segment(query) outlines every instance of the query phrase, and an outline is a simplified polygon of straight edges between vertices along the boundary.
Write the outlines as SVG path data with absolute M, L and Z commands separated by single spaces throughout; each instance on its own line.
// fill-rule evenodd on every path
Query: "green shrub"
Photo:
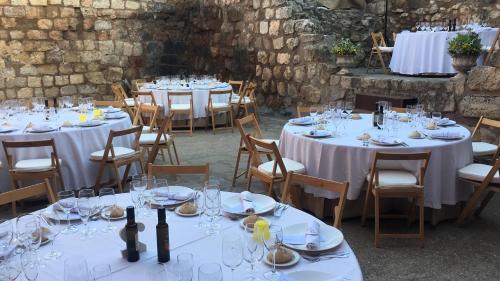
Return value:
M 335 43 L 331 50 L 331 53 L 337 56 L 353 56 L 357 55 L 360 51 L 360 47 L 356 44 L 355 44 L 349 39 L 343 38 L 341 39 Z
M 474 32 L 470 32 L 463 34 L 458 34 L 448 42 L 448 51 L 452 56 L 469 55 L 474 56 L 478 56 L 481 52 L 481 46 L 482 48 L 481 40 L 478 34 Z

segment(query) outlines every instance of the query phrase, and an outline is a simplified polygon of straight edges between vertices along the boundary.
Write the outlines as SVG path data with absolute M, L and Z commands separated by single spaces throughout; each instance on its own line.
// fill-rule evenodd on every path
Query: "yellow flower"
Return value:
M 269 240 L 270 239 L 270 235 L 269 226 L 268 222 L 264 220 L 257 220 L 254 225 L 253 239 L 257 241 L 265 240 Z

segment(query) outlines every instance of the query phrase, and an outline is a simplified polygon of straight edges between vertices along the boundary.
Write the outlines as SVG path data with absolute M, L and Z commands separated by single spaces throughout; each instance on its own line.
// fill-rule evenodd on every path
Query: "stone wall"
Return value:
M 186 51 L 175 43 L 185 41 L 184 25 L 189 15 L 185 6 L 191 6 L 192 1 L 152 0 L 133 1 L 128 0 L 0 0 L 0 99 L 27 98 L 34 96 L 54 97 L 60 95 L 94 95 L 98 98 L 111 98 L 109 85 L 124 78 L 135 78 L 186 65 L 183 56 Z M 176 54 L 176 60 L 171 60 L 168 56 L 169 52 Z

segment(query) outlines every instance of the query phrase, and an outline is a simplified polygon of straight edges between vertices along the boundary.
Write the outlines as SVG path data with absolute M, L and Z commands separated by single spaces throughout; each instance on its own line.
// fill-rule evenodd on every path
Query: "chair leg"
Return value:
M 457 220 L 457 225 L 462 225 L 464 222 L 469 216 L 473 209 L 476 205 L 482 193 L 486 188 L 486 187 L 481 186 L 475 190 L 471 197 L 466 204 L 465 208 L 462 211 Z
M 121 194 L 123 191 L 122 183 L 121 181 L 120 174 L 119 170 L 117 166 L 113 165 L 114 170 L 115 174 L 116 182 L 118 189 L 118 190 Z
M 191 109 L 190 116 L 189 124 L 190 128 L 190 136 L 194 135 L 193 134 L 193 126 L 194 120 L 193 122 L 194 117 L 193 119 L 193 113 Z
M 215 136 L 215 115 L 213 110 L 212 109 L 211 113 L 212 125 L 213 133 Z
M 17 216 L 17 212 L 16 201 L 13 201 L 11 204 L 11 212 L 13 217 Z M 15 190 L 19 187 L 17 183 L 17 180 L 13 179 L 12 178 L 11 186 L 11 190 Z
M 234 133 L 234 125 L 233 120 L 234 122 L 233 117 L 233 113 L 231 109 L 229 112 L 230 122 L 231 128 L 231 132 Z
M 256 117 L 257 121 L 261 121 L 258 119 L 260 119 L 258 115 L 257 107 L 256 102 L 253 102 L 252 104 L 255 117 Z
M 379 246 L 379 242 L 380 226 L 380 208 L 379 204 L 380 204 L 379 200 L 380 200 L 378 193 L 375 193 L 375 216 L 375 239 L 374 243 L 376 248 L 380 247 Z
M 371 51 L 370 54 L 367 65 L 367 74 L 371 66 L 371 62 L 373 54 L 373 51 Z
M 172 141 L 172 145 L 174 152 L 175 157 L 177 162 L 177 165 L 180 165 L 180 163 L 176 148 L 174 141 L 173 139 Z
M 421 247 L 424 247 L 424 198 L 423 193 L 422 193 L 419 198 L 419 205 L 420 203 L 419 210 L 419 238 L 421 243 Z
M 101 162 L 99 166 L 99 170 L 96 179 L 95 187 L 94 188 L 97 195 L 98 193 L 100 188 L 101 182 L 101 178 L 103 174 L 105 167 L 106 169 L 106 164 L 103 162 Z
M 167 151 L 168 155 L 171 165 L 175 165 L 174 164 L 172 156 L 170 149 L 170 147 L 171 146 L 167 145 Z M 162 151 L 163 154 L 163 148 L 161 149 Z
M 57 172 L 59 180 L 60 186 L 60 190 L 65 190 L 64 182 L 63 179 L 62 174 L 60 169 L 57 169 Z
M 234 172 L 232 183 L 232 187 L 236 186 L 235 185 L 237 175 L 239 167 L 240 160 L 241 156 L 241 148 L 239 148 L 238 151 L 237 156 L 236 163 L 235 167 Z
M 384 71 L 384 74 L 388 74 L 385 64 L 382 54 L 379 52 L 377 52 L 377 55 L 382 67 Z
M 370 196 L 371 191 L 368 187 L 366 191 L 365 198 L 363 207 L 362 216 L 361 225 L 364 226 L 366 221 L 367 214 L 368 208 L 368 204 Z
M 247 191 L 250 191 L 251 184 L 253 175 L 251 174 L 253 173 L 249 172 L 247 183 Z
M 248 156 L 247 163 L 246 167 L 245 178 L 248 178 L 249 168 L 250 170 L 251 157 L 249 153 Z
M 410 204 L 408 212 L 408 219 L 407 223 L 409 227 L 413 222 L 414 220 L 414 216 L 416 204 L 415 205 L 416 199 L 414 198 L 412 198 L 411 204 Z
M 273 197 L 274 199 L 273 192 L 274 194 L 273 187 L 273 182 L 271 182 L 270 184 L 269 182 L 268 196 Z
M 475 216 L 479 216 L 483 210 L 492 198 L 494 195 L 496 193 L 490 190 L 482 201 L 479 207 L 474 213 Z

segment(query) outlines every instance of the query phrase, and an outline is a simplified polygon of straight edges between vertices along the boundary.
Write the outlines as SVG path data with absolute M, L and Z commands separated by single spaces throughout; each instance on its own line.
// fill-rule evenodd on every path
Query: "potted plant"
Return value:
M 360 47 L 352 42 L 351 40 L 346 38 L 342 38 L 334 44 L 330 52 L 336 56 L 336 64 L 341 67 L 341 70 L 336 74 L 341 75 L 349 75 L 350 73 L 347 67 L 351 67 L 355 64 L 354 58 L 360 51 Z
M 478 34 L 474 32 L 470 32 L 463 34 L 458 34 L 448 42 L 448 53 L 453 57 L 452 65 L 459 73 L 454 77 L 458 79 L 463 79 L 466 75 L 469 70 L 476 65 L 477 59 L 481 52 L 481 46 L 482 48 L 481 40 Z

